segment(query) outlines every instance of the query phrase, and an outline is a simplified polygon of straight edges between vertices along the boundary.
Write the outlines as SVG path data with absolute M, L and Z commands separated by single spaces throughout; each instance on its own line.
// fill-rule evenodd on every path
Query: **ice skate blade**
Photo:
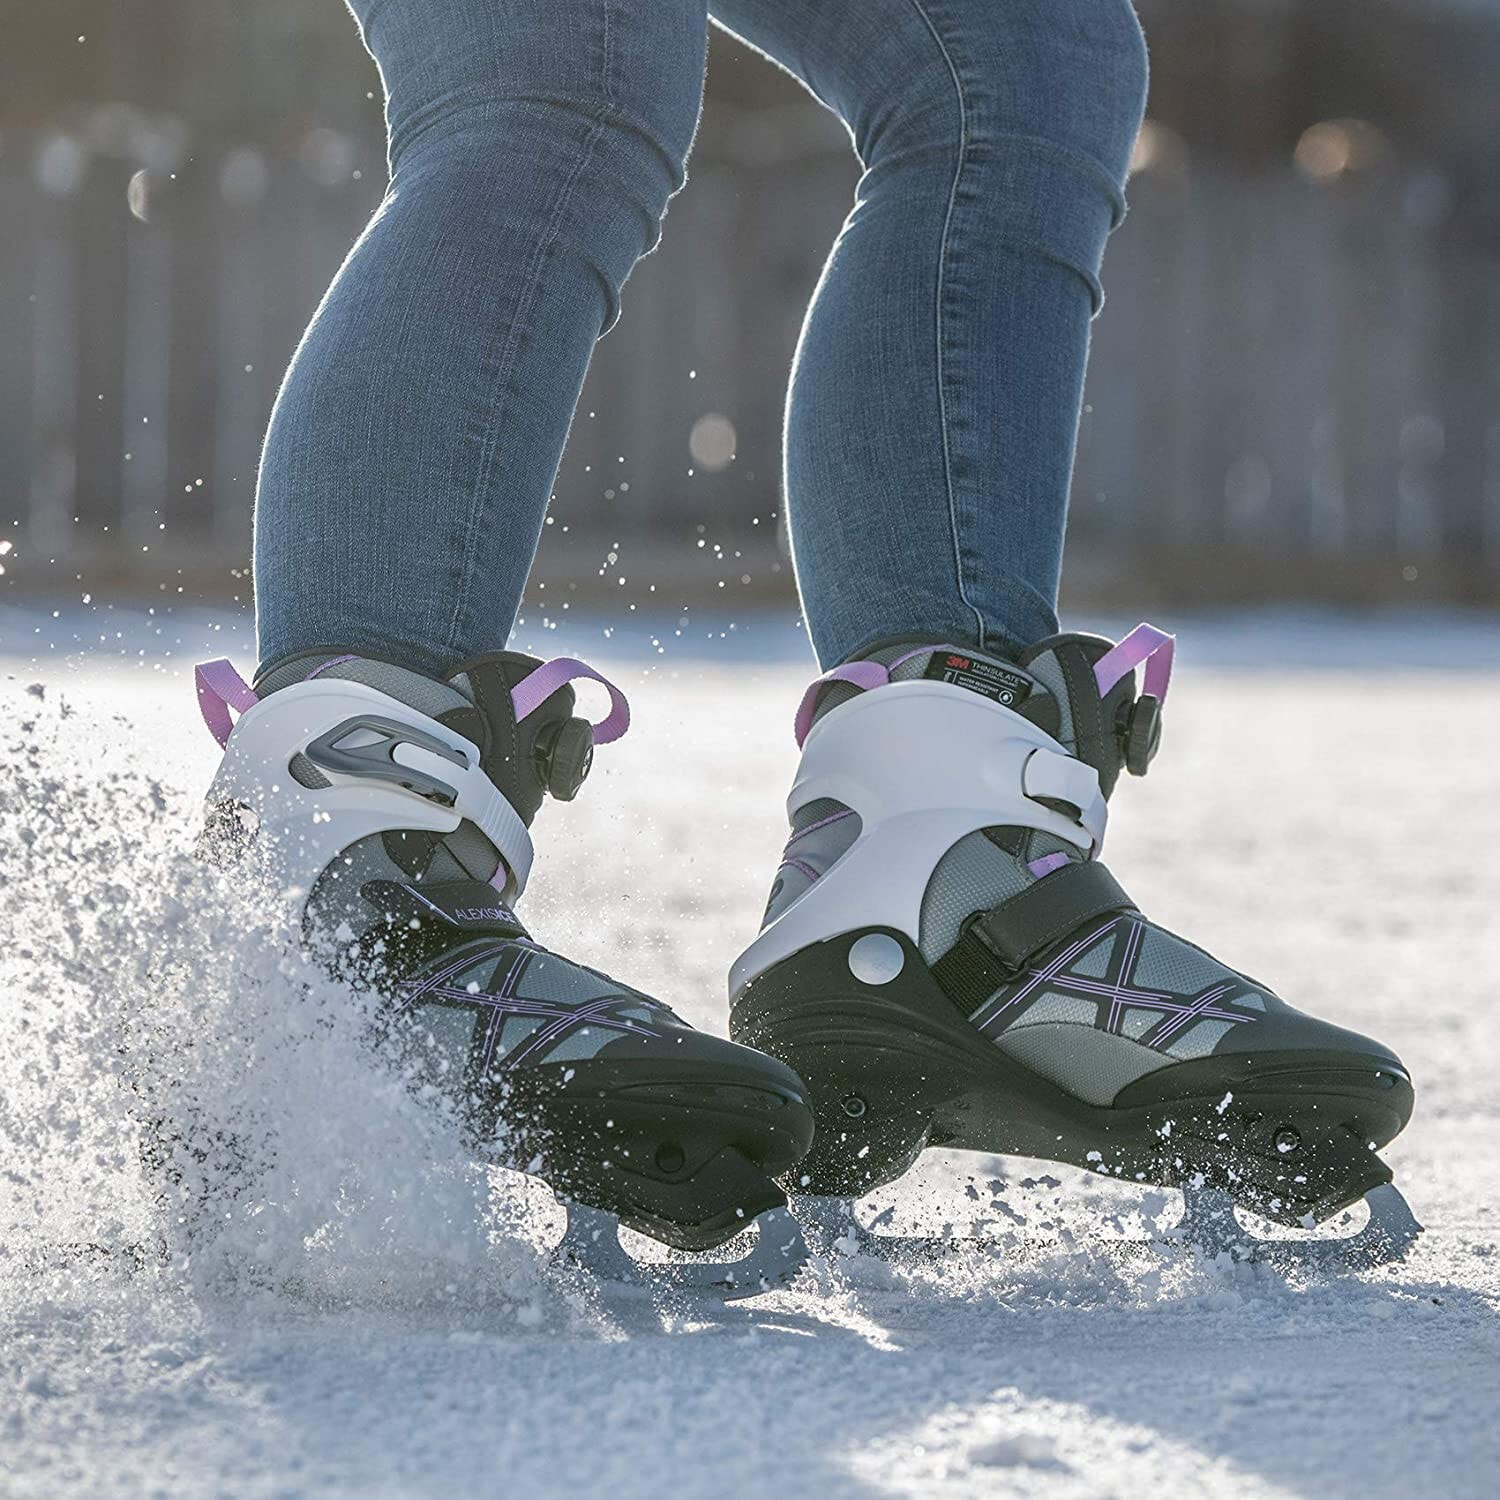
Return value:
M 733 1262 L 713 1262 L 698 1258 L 669 1262 L 639 1262 L 621 1245 L 615 1216 L 568 1201 L 566 1232 L 553 1254 L 554 1265 L 586 1271 L 602 1280 L 654 1290 L 678 1291 L 732 1301 L 758 1295 L 790 1281 L 806 1262 L 810 1254 L 799 1223 L 785 1206 L 770 1209 L 753 1221 L 757 1239 L 743 1258 Z
M 1297 1267 L 1324 1271 L 1365 1270 L 1404 1259 L 1424 1230 L 1399 1191 L 1387 1182 L 1365 1194 L 1370 1216 L 1365 1226 L 1352 1236 L 1266 1240 L 1249 1232 L 1237 1221 L 1233 1199 L 1216 1189 L 1184 1189 L 1185 1213 L 1177 1228 L 1162 1238 L 1109 1241 L 1110 1252 L 1132 1257 L 1183 1250 L 1212 1260 L 1224 1255 L 1236 1263 L 1262 1263 L 1289 1269 Z M 1067 1249 L 1062 1241 L 1029 1239 L 1023 1232 L 999 1238 L 890 1235 L 858 1222 L 851 1199 L 808 1195 L 793 1198 L 793 1209 L 806 1226 L 817 1252 L 829 1257 L 868 1256 L 882 1261 L 909 1264 L 957 1251 L 1013 1252 L 1030 1248 Z
M 1234 1200 L 1218 1189 L 1184 1188 L 1185 1213 L 1173 1236 L 1201 1255 L 1286 1267 L 1329 1271 L 1370 1269 L 1404 1259 L 1424 1230 L 1402 1195 L 1391 1183 L 1383 1183 L 1365 1193 L 1370 1218 L 1359 1232 L 1344 1236 L 1263 1239 L 1243 1227 L 1236 1218 Z

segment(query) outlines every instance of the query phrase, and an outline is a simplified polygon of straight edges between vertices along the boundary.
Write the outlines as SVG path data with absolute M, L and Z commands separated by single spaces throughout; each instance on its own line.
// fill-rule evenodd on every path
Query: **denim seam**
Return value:
M 525 291 L 500 354 L 495 378 L 490 384 L 491 390 L 499 390 L 503 399 L 521 332 L 532 312 L 545 279 L 544 270 L 559 237 L 562 221 L 576 186 L 591 165 L 596 148 L 606 129 L 605 111 L 599 111 L 556 201 L 548 226 L 529 265 Z M 456 651 L 477 564 L 477 542 L 485 506 L 484 499 L 496 453 L 498 424 L 490 423 L 486 432 L 464 527 L 463 556 L 447 637 L 448 651 Z M 604 42 L 601 58 L 605 99 L 611 100 L 608 10 L 611 0 L 601 0 Z
M 965 568 L 952 473 L 944 348 L 944 301 L 950 233 L 968 152 L 968 115 L 962 82 L 954 59 L 921 0 L 909 0 L 937 46 L 952 79 L 959 113 L 959 146 L 940 241 L 934 300 L 935 322 L 935 345 L 944 477 L 955 570 L 955 581 L 960 601 L 974 615 L 980 646 L 985 643 L 985 621 L 969 597 L 965 585 Z

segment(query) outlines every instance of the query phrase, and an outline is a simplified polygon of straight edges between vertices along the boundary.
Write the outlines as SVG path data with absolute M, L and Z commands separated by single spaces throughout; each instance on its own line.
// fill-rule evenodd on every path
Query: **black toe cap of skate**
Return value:
M 1217 1056 L 1246 1053 L 1296 1053 L 1341 1054 L 1364 1065 L 1368 1063 L 1402 1073 L 1406 1071 L 1395 1053 L 1382 1043 L 1359 1033 L 1306 1014 L 1272 997 L 1271 1008 L 1252 1024 L 1233 1026 L 1214 1049 Z
M 1376 1153 L 1405 1127 L 1415 1102 L 1409 1074 L 1389 1050 L 1369 1042 L 1369 1050 L 1299 1048 L 1231 1052 L 1175 1063 L 1129 1085 L 1114 1101 L 1115 1110 L 1141 1111 L 1158 1134 L 1165 1180 L 1188 1181 L 1197 1176 L 1267 1218 L 1290 1226 L 1323 1220 L 1392 1178 L 1390 1170 Z
M 709 1049 L 693 1048 L 693 1055 L 664 1055 L 659 1048 L 613 1047 L 591 1060 L 537 1066 L 512 1075 L 512 1128 L 522 1155 L 535 1150 L 545 1164 L 542 1174 L 559 1193 L 618 1214 L 623 1222 L 679 1249 L 704 1250 L 725 1242 L 761 1213 L 786 1201 L 774 1178 L 795 1166 L 810 1149 L 815 1124 L 803 1084 L 789 1068 L 749 1050 L 708 1036 Z
M 1330 1129 L 1348 1130 L 1376 1150 L 1391 1141 L 1409 1122 L 1415 1100 L 1409 1073 L 1389 1049 L 1329 1026 L 1327 1031 L 1365 1044 L 1366 1050 L 1306 1047 L 1231 1051 L 1171 1064 L 1128 1085 L 1114 1100 L 1115 1109 L 1175 1105 L 1198 1114 L 1208 1105 L 1221 1114 L 1232 1106 L 1236 1114 L 1252 1112 L 1302 1119 L 1313 1116 Z

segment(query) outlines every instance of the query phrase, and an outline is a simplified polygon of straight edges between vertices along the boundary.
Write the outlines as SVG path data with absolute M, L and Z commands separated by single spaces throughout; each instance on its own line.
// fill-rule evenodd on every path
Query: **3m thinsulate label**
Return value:
M 965 688 L 1009 708 L 1018 707 L 1029 695 L 1034 684 L 1024 674 L 983 659 L 953 652 L 938 651 L 933 654 L 924 673 L 926 679 L 942 681 Z

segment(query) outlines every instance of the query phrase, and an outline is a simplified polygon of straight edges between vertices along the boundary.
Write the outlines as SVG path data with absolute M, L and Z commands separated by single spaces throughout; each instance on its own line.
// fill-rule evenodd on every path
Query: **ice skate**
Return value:
M 1181 1188 L 1188 1208 L 1179 1237 L 1211 1253 L 1338 1265 L 1374 1264 L 1404 1255 L 1420 1230 L 1377 1152 L 1406 1125 L 1414 1099 L 1407 1071 L 1387 1047 L 1294 1010 L 1269 989 L 1146 919 L 1100 860 L 1110 795 L 1122 770 L 1144 775 L 1159 743 L 1173 639 L 1142 625 L 1117 645 L 1091 635 L 1057 635 L 1012 662 L 942 645 L 894 644 L 829 672 L 807 691 L 796 721 L 804 756 L 787 806 L 792 829 L 760 935 L 731 970 L 732 1036 L 783 1059 L 807 1081 L 818 1123 L 813 1150 L 796 1171 L 805 1217 L 828 1237 L 880 1253 L 913 1248 L 856 1225 L 851 1200 L 902 1175 L 928 1145 L 1055 1160 L 1132 1182 Z M 1371 1218 L 1360 1232 L 1332 1238 L 1313 1229 L 1364 1198 Z M 1236 1207 L 1305 1233 L 1289 1240 L 1255 1236 L 1235 1219 Z
M 569 1208 L 569 1227 L 557 1257 L 615 1278 L 744 1297 L 794 1274 L 807 1252 L 775 1177 L 790 1170 L 808 1148 L 813 1124 L 800 1081 L 787 1066 L 750 1049 L 695 1031 L 655 1000 L 538 945 L 513 912 L 533 862 L 529 827 L 546 793 L 570 801 L 589 772 L 594 744 L 618 739 L 629 722 L 624 696 L 581 662 L 496 653 L 476 659 L 441 681 L 383 662 L 329 649 L 278 664 L 250 690 L 224 660 L 198 668 L 199 705 L 226 753 L 208 794 L 208 852 L 231 857 L 254 852 L 302 904 L 305 941 L 336 972 L 382 997 L 379 1046 L 452 1102 L 478 1155 L 543 1178 Z M 748 1255 L 735 1263 L 637 1263 L 616 1238 L 617 1220 L 680 1251 L 709 1252 L 755 1223 L 759 1234 Z M 613 709 L 598 725 L 574 716 L 573 679 L 605 683 Z

